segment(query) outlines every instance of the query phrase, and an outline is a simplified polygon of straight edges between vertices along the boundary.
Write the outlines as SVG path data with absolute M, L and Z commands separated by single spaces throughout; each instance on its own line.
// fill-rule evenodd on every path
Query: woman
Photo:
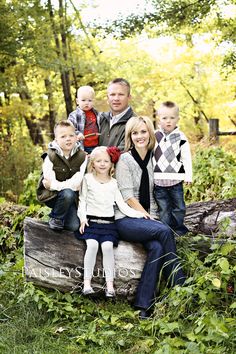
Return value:
M 137 290 L 134 306 L 140 310 L 140 318 L 147 318 L 150 308 L 154 302 L 155 296 L 155 292 L 160 273 L 162 271 L 169 285 L 184 284 L 185 278 L 176 254 L 176 247 L 174 237 L 171 230 L 166 226 L 160 222 L 154 219 L 157 214 L 157 207 L 154 200 L 153 193 L 153 176 L 152 153 L 155 143 L 155 138 L 153 125 L 149 118 L 145 117 L 133 117 L 126 123 L 125 138 L 125 153 L 122 154 L 116 168 L 116 177 L 119 187 L 124 199 L 130 206 L 136 210 L 144 212 L 146 218 L 138 219 L 133 219 L 126 216 L 117 210 L 116 213 L 116 223 L 121 239 L 126 241 L 142 243 L 147 251 L 147 257 L 139 284 Z

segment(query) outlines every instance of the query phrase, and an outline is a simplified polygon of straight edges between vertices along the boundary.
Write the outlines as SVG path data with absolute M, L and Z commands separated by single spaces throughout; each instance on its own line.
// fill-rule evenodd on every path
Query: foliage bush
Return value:
M 185 196 L 188 203 L 211 200 L 224 199 L 235 197 L 236 193 L 236 186 L 235 182 L 236 178 L 236 159 L 231 153 L 226 151 L 221 147 L 207 147 L 205 148 L 201 147 L 196 152 L 193 159 L 193 182 L 191 186 L 186 186 L 185 191 Z
M 2 172 L 0 176 L 0 195 L 6 197 L 6 199 L 17 202 L 20 194 L 23 188 L 23 182 L 30 172 L 38 168 L 40 163 L 41 148 L 33 145 L 30 141 L 24 130 L 25 128 L 16 125 L 14 128 L 14 133 L 10 136 L 9 141 L 5 141 L 4 144 L 0 144 L 0 152 L 1 156 L 0 165 L 0 169 Z
M 161 295 L 156 302 L 153 316 L 150 320 L 140 321 L 138 317 L 138 312 L 133 310 L 126 301 L 106 302 L 101 300 L 91 301 L 74 292 L 64 294 L 57 291 L 42 289 L 24 281 L 22 238 L 22 222 L 26 215 L 36 216 L 45 215 L 44 211 L 39 206 L 26 208 L 21 213 L 8 209 L 4 203 L 1 213 L 5 210 L 5 216 L 1 218 L 1 224 L 5 226 L 5 234 L 10 233 L 12 238 L 7 251 L 2 257 L 4 261 L 0 267 L 0 332 L 5 333 L 0 345 L 1 353 L 22 352 L 61 353 L 126 353 L 180 354 L 184 353 L 209 354 L 233 353 L 236 349 L 236 339 L 235 335 L 236 323 L 235 315 L 236 301 L 235 291 L 236 267 L 236 245 L 233 241 L 224 243 L 216 239 L 211 246 L 211 252 L 203 257 L 195 247 L 196 243 L 209 243 L 209 239 L 200 235 L 193 237 L 189 236 L 178 239 L 178 247 L 187 277 L 186 285 L 182 287 L 178 286 L 170 290 L 162 285 Z M 2 244 L 7 240 L 3 237 Z M 220 235 L 220 240 L 225 235 Z
M 35 205 L 40 204 L 37 199 L 36 194 L 36 190 L 38 183 L 40 177 L 41 171 L 37 170 L 34 171 L 29 173 L 29 174 L 23 183 L 23 190 L 19 198 L 19 203 L 23 204 L 24 205 Z

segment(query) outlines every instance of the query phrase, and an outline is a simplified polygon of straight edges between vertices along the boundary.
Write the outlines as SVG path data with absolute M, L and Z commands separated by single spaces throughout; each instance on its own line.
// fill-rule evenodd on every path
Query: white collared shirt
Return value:
M 118 122 L 120 118 L 121 118 L 126 114 L 130 107 L 128 105 L 127 109 L 120 113 L 116 115 L 112 116 L 112 114 L 110 111 L 110 129 L 112 126 L 113 125 Z

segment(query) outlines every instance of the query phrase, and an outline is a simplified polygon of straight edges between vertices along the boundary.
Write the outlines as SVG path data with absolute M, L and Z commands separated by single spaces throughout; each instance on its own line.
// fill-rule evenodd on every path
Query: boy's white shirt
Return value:
M 86 155 L 85 160 L 80 167 L 80 171 L 76 172 L 71 178 L 61 182 L 57 180 L 56 179 L 55 171 L 53 169 L 53 164 L 50 160 L 48 156 L 45 157 L 42 168 L 44 178 L 50 181 L 50 190 L 53 190 L 60 191 L 64 189 L 70 189 L 74 191 L 78 191 L 80 188 L 83 177 L 84 176 L 87 164 L 87 157 Z M 62 156 L 63 156 L 63 152 L 57 143 L 54 141 L 53 143 L 49 144 L 49 147 L 52 147 L 57 149 L 58 153 Z M 71 152 L 71 156 L 77 151 L 78 147 L 74 147 Z

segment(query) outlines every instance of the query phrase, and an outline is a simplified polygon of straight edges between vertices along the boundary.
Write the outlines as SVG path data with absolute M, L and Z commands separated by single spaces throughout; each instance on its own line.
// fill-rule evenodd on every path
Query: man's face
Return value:
M 108 99 L 108 103 L 111 109 L 112 115 L 116 115 L 121 113 L 129 106 L 129 102 L 131 98 L 128 87 L 125 85 L 118 83 L 114 83 L 109 86 L 107 95 Z

